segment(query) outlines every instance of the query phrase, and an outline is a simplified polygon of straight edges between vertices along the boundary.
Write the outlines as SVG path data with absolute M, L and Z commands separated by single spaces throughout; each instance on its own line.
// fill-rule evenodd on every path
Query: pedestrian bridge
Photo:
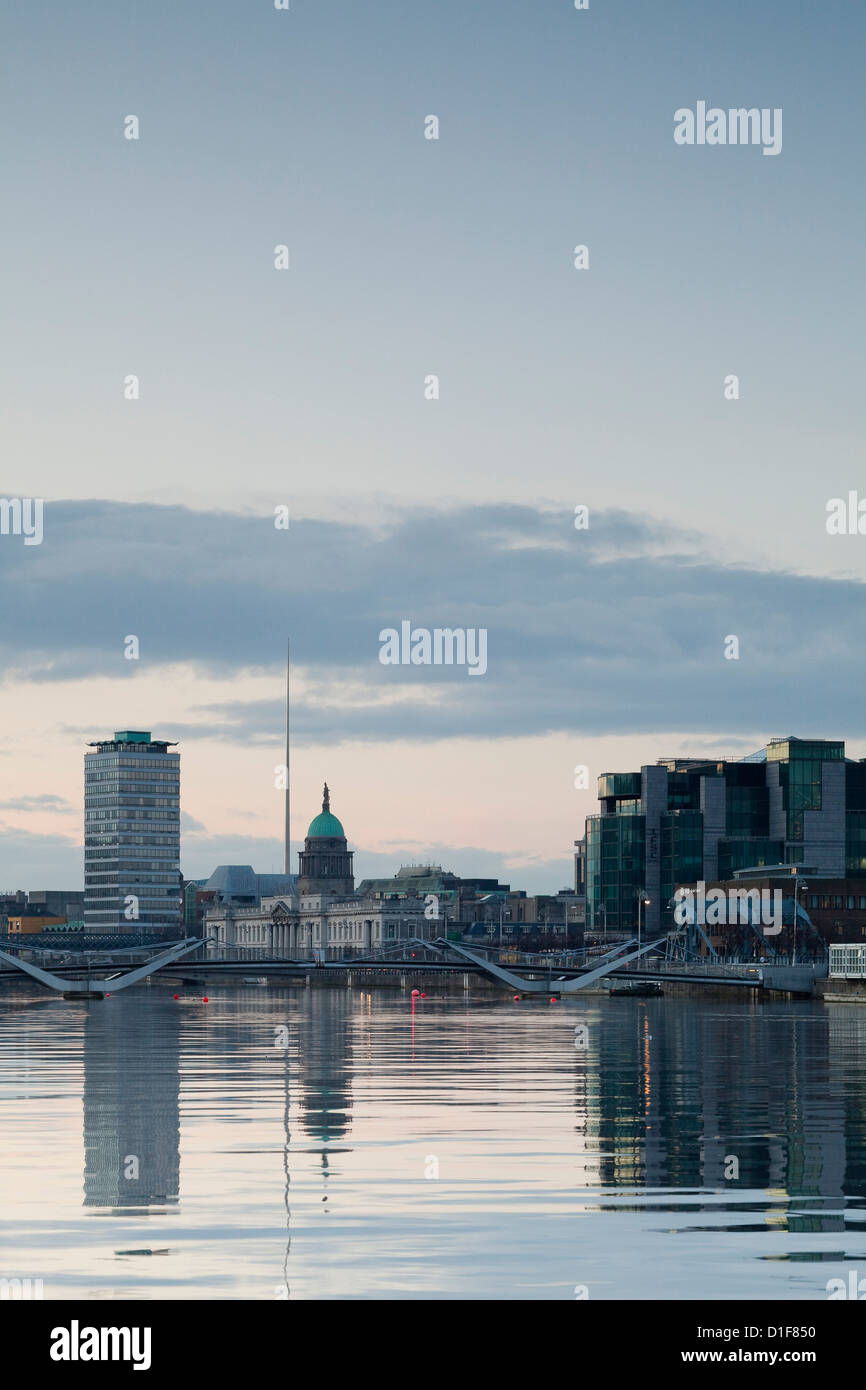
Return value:
M 609 953 L 598 967 L 568 980 L 529 980 L 496 964 L 456 943 L 443 941 L 436 943 L 463 957 L 488 974 L 524 994 L 568 995 L 577 993 L 618 968 L 665 944 L 663 939 L 643 946 L 625 955 L 621 954 L 621 946 Z
M 104 998 L 109 991 L 105 986 L 110 985 L 110 992 L 115 993 L 136 983 L 163 967 L 205 944 L 201 938 L 188 938 L 153 956 L 142 965 L 130 971 L 96 979 L 91 978 L 89 972 L 84 981 L 80 978 L 71 979 L 62 977 L 8 953 L 0 949 L 0 960 L 32 977 L 45 986 L 63 994 L 67 998 Z

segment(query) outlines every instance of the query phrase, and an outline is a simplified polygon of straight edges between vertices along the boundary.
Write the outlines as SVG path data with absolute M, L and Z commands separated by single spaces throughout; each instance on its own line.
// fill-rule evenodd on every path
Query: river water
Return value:
M 866 1006 L 723 1000 L 588 998 L 558 1003 L 450 996 L 415 1001 L 398 992 L 216 985 L 208 1000 L 155 983 L 91 1004 L 70 1002 L 17 983 L 0 987 L 0 1277 L 43 1279 L 44 1297 L 199 1299 L 423 1298 L 572 1299 L 826 1299 L 828 1279 L 866 1275 Z

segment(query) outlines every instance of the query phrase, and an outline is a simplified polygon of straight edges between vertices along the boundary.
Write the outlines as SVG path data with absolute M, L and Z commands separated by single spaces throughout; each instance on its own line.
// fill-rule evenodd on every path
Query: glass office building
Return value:
M 179 756 L 172 743 L 152 739 L 148 731 L 119 731 L 112 738 L 89 745 L 96 751 L 85 753 L 85 884 L 84 919 L 86 932 L 128 935 L 158 932 L 170 938 L 182 936 L 179 811 Z
M 640 911 L 650 934 L 670 924 L 670 902 L 678 885 L 725 880 L 746 868 L 803 865 L 816 875 L 866 878 L 866 762 L 846 759 L 842 740 L 771 739 L 765 748 L 741 760 L 665 759 L 631 773 L 604 774 L 598 778 L 599 814 L 587 818 L 585 839 L 588 929 L 636 930 L 640 898 L 649 898 Z

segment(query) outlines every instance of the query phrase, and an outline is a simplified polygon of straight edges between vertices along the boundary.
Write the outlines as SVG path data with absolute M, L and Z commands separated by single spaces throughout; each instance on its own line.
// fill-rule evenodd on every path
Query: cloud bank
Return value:
M 46 503 L 44 544 L 27 548 L 14 536 L 0 538 L 0 581 L 5 599 L 0 654 L 5 682 L 119 676 L 181 664 L 236 682 L 231 700 L 201 707 L 201 721 L 173 728 L 172 737 L 275 741 L 283 717 L 279 700 L 244 699 L 244 673 L 279 670 L 289 633 L 299 678 L 293 717 L 297 742 L 510 737 L 562 730 L 571 733 L 792 731 L 862 736 L 866 727 L 861 691 L 866 673 L 866 595 L 860 582 L 727 565 L 723 534 L 701 540 L 658 521 L 623 511 L 593 512 L 588 531 L 575 531 L 571 512 L 508 506 L 405 509 L 376 526 L 306 519 L 276 531 L 272 517 L 94 501 Z M 380 665 L 379 632 L 408 618 L 415 626 L 488 629 L 488 671 L 474 680 L 458 667 Z M 123 660 L 123 641 L 131 633 L 140 639 L 140 662 Z M 725 638 L 738 637 L 739 660 L 724 659 Z

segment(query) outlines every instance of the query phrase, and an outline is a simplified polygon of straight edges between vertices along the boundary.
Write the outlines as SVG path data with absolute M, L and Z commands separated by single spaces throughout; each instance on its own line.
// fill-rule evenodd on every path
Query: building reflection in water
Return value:
M 352 991 L 326 988 L 306 990 L 305 1009 L 298 1019 L 300 1030 L 298 1067 L 301 1124 L 309 1140 L 321 1145 L 321 1165 L 323 1182 L 329 1175 L 327 1146 L 344 1137 L 350 1127 L 352 1058 L 352 1022 L 357 1006 L 357 998 Z
M 590 1042 L 587 1050 L 538 1058 L 539 1079 L 554 1082 L 558 1064 L 581 1141 L 583 1185 L 656 1193 L 693 1192 L 697 1203 L 720 1212 L 754 1200 L 756 1221 L 805 1232 L 843 1231 L 847 1203 L 866 1200 L 866 1103 L 862 1081 L 862 1058 L 866 1053 L 866 1009 L 858 1005 L 769 1002 L 751 1005 L 648 999 L 585 1003 Z M 236 1095 L 252 1105 L 250 1082 L 262 1085 L 261 1036 L 279 1022 L 287 1023 L 291 1042 L 261 1094 L 271 1120 L 276 1102 L 286 1238 L 283 1277 L 286 1283 L 291 1245 L 292 1122 L 295 1147 L 317 1154 L 326 1198 L 330 1158 L 351 1130 L 355 1043 L 363 1070 L 387 1076 L 403 1045 L 407 1019 L 368 1037 L 366 1005 L 353 991 L 317 987 L 234 1000 L 234 1014 L 219 1031 L 208 1020 L 208 1072 L 213 1082 L 216 1065 L 221 1106 Z M 184 1011 L 160 991 L 88 1007 L 84 1029 L 84 1206 L 138 1211 L 179 1202 L 179 1053 Z M 482 1027 L 472 1045 L 481 1092 L 515 1068 L 498 1026 Z M 425 1064 L 441 1062 L 436 1085 L 453 1076 L 453 1027 L 433 1025 L 425 1025 Z M 529 1013 L 521 1021 L 519 1069 L 522 1079 L 541 1032 Z M 193 1029 L 184 1074 L 195 1082 L 195 1057 L 201 1061 L 201 1038 Z
M 759 1191 L 778 1200 L 763 1218 L 803 1231 L 844 1230 L 844 1198 L 866 1198 L 863 1135 L 866 1122 L 857 1060 L 866 1049 L 866 1010 L 853 1006 L 803 1007 L 781 1002 L 757 1003 L 748 1010 L 705 1002 L 702 1009 L 660 1001 L 625 1002 L 621 1013 L 607 1001 L 596 1016 L 597 1046 L 575 1056 L 575 1099 L 580 1129 L 597 1153 L 597 1178 L 603 1186 L 655 1189 L 694 1189 L 729 1194 L 735 1203 L 745 1190 Z M 785 1214 L 789 1196 L 811 1199 L 802 1213 Z
M 113 1007 L 110 999 L 88 1007 L 84 1028 L 84 1203 L 85 1207 L 142 1208 L 177 1203 L 179 1195 L 179 1047 L 180 1017 L 176 1004 L 148 992 L 144 1008 L 131 996 Z
M 276 1298 L 291 1298 L 289 1274 L 292 1238 L 291 1190 L 292 1186 L 292 1100 L 296 1099 L 295 1132 L 299 1136 L 296 1151 L 319 1154 L 324 1198 L 329 1169 L 329 1152 L 347 1134 L 351 1120 L 351 1095 L 353 1024 L 358 1008 L 358 996 L 344 989 L 325 987 L 282 989 L 272 986 L 266 991 L 240 990 L 232 1001 L 236 1019 L 220 1037 L 225 1060 L 255 1037 L 273 1037 L 275 1028 L 288 1027 L 288 1045 L 281 1054 L 278 1076 L 281 1135 L 281 1200 L 285 1215 L 285 1243 L 281 1266 L 281 1279 L 272 1290 Z M 242 1072 L 233 1072 L 233 1088 L 237 1085 Z M 251 1061 L 258 1074 L 259 1060 Z

